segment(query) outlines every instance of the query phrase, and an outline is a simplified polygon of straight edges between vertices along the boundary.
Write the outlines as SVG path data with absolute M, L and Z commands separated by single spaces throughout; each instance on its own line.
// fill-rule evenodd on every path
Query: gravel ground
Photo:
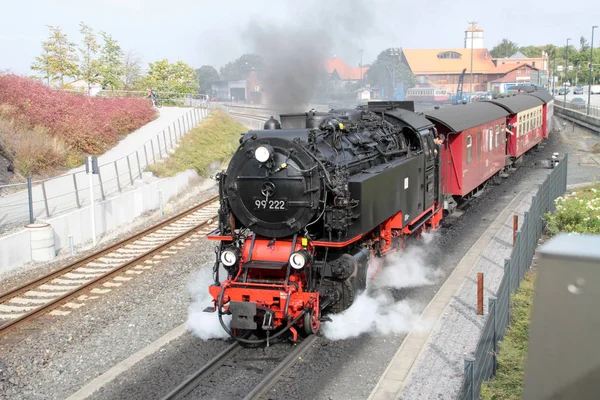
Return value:
M 10 336 L 0 342 L 0 398 L 23 399 L 65 398 L 111 367 L 185 321 L 190 300 L 186 287 L 197 270 L 212 263 L 212 245 L 201 239 L 189 247 L 189 251 L 182 251 L 121 287 L 92 301 L 62 320 L 44 318 L 45 332 L 33 332 L 20 342 L 9 342 Z M 301 363 L 292 368 L 266 398 L 281 399 L 363 399 L 367 397 L 405 336 L 401 330 L 394 334 L 374 336 L 368 335 L 337 341 L 322 338 L 305 355 Z M 520 190 L 541 181 L 542 170 L 533 161 L 548 157 L 554 151 L 586 154 L 581 141 L 593 141 L 594 137 L 582 138 L 586 132 L 577 132 L 561 140 L 562 134 L 553 135 L 546 146 L 507 179 L 493 186 L 472 202 L 461 217 L 448 219 L 433 245 L 436 250 L 428 253 L 426 261 L 439 267 L 445 277 L 490 223 Z M 187 333 L 139 363 L 104 388 L 93 398 L 159 398 L 180 382 L 182 378 L 223 349 L 228 344 L 217 340 L 204 342 Z M 419 312 L 435 294 L 444 279 L 439 279 L 436 284 L 392 291 L 396 299 L 411 299 L 414 311 Z M 222 388 L 232 395 L 231 384 L 248 384 L 243 378 L 255 373 L 254 369 L 265 369 L 264 361 L 246 360 L 240 374 L 214 383 L 214 398 L 221 398 Z M 569 183 L 591 182 L 597 176 L 599 169 L 585 165 L 569 168 Z M 267 356 L 280 351 L 274 345 L 263 356 Z

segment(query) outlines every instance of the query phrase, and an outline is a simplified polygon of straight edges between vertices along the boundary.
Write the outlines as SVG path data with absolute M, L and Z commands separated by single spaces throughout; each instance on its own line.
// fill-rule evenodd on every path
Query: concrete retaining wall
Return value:
M 159 191 L 161 191 L 163 204 L 181 193 L 189 186 L 190 180 L 198 178 L 197 172 L 190 170 L 181 173 L 173 177 L 156 181 L 104 201 L 95 203 L 96 238 L 106 233 L 130 222 L 144 213 L 159 208 Z M 91 211 L 89 205 L 64 215 L 45 220 L 45 222 L 50 223 L 54 231 L 55 250 L 69 249 L 69 236 L 73 236 L 74 246 L 76 246 L 92 240 Z M 31 261 L 30 231 L 24 230 L 19 232 L 0 238 L 0 273 L 17 268 Z
M 561 117 L 576 123 L 584 127 L 592 130 L 600 134 L 600 119 L 596 118 L 574 110 L 568 109 L 555 105 L 554 109 L 556 114 Z

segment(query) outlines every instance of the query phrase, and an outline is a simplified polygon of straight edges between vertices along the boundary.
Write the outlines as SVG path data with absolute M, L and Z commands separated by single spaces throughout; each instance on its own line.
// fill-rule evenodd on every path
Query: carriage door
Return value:
M 437 153 L 433 150 L 436 148 L 433 141 L 433 136 L 430 130 L 420 130 L 420 134 L 423 145 L 425 163 L 424 184 L 423 190 L 424 198 L 423 209 L 427 209 L 433 205 L 434 201 L 437 197 L 439 188 L 439 178 L 437 173 L 436 175 L 436 160 L 439 155 L 439 149 Z

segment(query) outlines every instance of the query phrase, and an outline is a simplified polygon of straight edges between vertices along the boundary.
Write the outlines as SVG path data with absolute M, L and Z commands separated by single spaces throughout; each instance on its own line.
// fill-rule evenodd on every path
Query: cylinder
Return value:
M 36 223 L 34 224 L 29 224 L 24 227 L 30 231 L 31 252 L 32 260 L 35 261 L 49 261 L 54 259 L 56 255 L 53 230 L 50 224 L 46 223 Z

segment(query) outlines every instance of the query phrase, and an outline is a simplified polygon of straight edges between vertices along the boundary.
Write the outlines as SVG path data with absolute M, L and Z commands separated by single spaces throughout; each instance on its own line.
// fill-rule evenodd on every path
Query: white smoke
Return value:
M 338 340 L 356 337 L 366 333 L 380 335 L 404 333 L 429 329 L 433 321 L 427 321 L 421 318 L 420 311 L 423 307 L 417 303 L 404 299 L 399 301 L 395 300 L 389 289 L 397 289 L 424 286 L 434 284 L 444 273 L 426 263 L 427 254 L 432 252 L 435 234 L 423 234 L 419 243 L 411 243 L 404 252 L 400 252 L 386 257 L 379 263 L 383 265 L 381 272 L 377 272 L 378 266 L 369 269 L 369 278 L 366 291 L 359 295 L 351 307 L 339 314 L 328 315 L 333 320 L 323 324 L 322 331 L 326 338 L 333 340 Z
M 188 310 L 187 328 L 196 336 L 204 340 L 219 338 L 229 338 L 228 333 L 224 330 L 219 321 L 217 312 L 209 313 L 202 311 L 207 307 L 212 305 L 212 297 L 209 293 L 208 288 L 213 282 L 213 271 L 212 266 L 206 266 L 199 271 L 188 285 L 188 290 L 193 300 Z M 219 274 L 221 281 L 227 276 L 225 270 L 221 268 Z M 232 317 L 228 315 L 224 315 L 223 319 L 227 327 Z

